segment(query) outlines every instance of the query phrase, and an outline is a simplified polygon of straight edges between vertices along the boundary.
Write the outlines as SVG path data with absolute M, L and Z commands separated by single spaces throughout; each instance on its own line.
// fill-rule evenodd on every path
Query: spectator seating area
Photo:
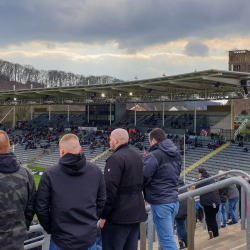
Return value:
M 50 119 L 48 114 L 41 114 L 32 120 L 26 123 L 26 124 L 28 127 L 37 128 L 42 126 L 53 127 L 53 128 L 60 127 L 80 126 L 83 126 L 85 123 L 86 125 L 86 119 L 85 114 L 70 114 L 69 117 L 69 122 L 68 119 L 68 115 L 66 114 L 51 114 Z
M 245 146 L 249 149 L 250 147 L 250 143 L 244 143 L 244 147 L 240 147 L 239 148 L 238 143 L 234 143 L 219 152 L 198 166 L 187 174 L 187 182 L 192 182 L 196 180 L 197 180 L 198 176 L 197 172 L 199 168 L 203 167 L 203 168 L 207 169 L 208 173 L 211 175 L 219 174 L 218 173 L 219 170 L 226 171 L 233 170 L 235 169 L 244 171 L 248 173 L 249 173 L 250 151 L 246 152 L 248 153 L 243 152 L 243 150 Z
M 33 142 L 36 147 L 36 149 L 33 149 L 29 148 L 25 149 L 26 147 L 24 146 L 28 143 L 27 142 L 22 145 L 18 143 L 15 144 L 13 148 L 13 144 L 8 152 L 14 152 L 18 161 L 22 163 L 29 163 L 31 159 L 35 158 L 33 157 L 41 153 L 45 150 L 47 150 L 47 151 L 55 147 L 59 147 L 56 144 L 56 142 L 50 142 L 50 147 L 49 147 L 46 149 L 40 147 L 40 145 L 45 145 L 47 144 L 47 140 L 41 140 L 38 142 L 36 142 L 32 140 L 31 142 Z M 18 135 L 22 136 L 22 130 L 16 130 L 13 132 L 10 134 L 15 136 Z M 10 138 L 10 135 L 9 136 Z
M 51 166 L 59 162 L 60 155 L 58 147 L 57 149 L 44 157 L 35 162 L 35 164 L 37 164 L 47 166 Z M 102 144 L 99 149 L 97 146 L 93 151 L 90 149 L 90 144 L 86 144 L 88 145 L 82 145 L 82 152 L 84 153 L 87 160 L 88 161 L 92 160 L 93 159 L 97 156 L 104 152 L 104 147 Z M 100 136 L 96 136 L 95 139 L 97 142 L 97 144 L 100 140 Z M 91 137 L 91 134 L 90 134 L 83 136 L 86 138 Z M 110 148 L 105 148 L 105 151 L 109 149 Z M 107 137 L 106 135 L 105 137 Z M 79 137 L 79 134 L 78 135 Z

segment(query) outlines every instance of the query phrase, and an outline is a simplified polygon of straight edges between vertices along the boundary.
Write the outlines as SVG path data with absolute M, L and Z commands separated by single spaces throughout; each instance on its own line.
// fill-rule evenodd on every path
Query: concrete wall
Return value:
M 230 114 L 227 116 L 211 128 L 210 134 L 211 133 L 219 133 L 217 132 L 221 129 L 231 129 L 231 114 Z

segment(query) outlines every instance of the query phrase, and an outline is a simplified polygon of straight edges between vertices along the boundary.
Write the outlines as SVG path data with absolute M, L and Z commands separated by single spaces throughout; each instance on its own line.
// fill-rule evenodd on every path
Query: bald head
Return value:
M 0 154 L 4 154 L 8 153 L 8 152 L 10 148 L 9 140 L 8 136 L 5 132 L 0 130 Z
M 68 153 L 77 154 L 79 154 L 81 151 L 81 147 L 79 143 L 78 137 L 76 135 L 72 134 L 68 134 L 64 136 L 63 136 L 59 143 L 60 153 L 61 158 L 64 155 Z
M 126 130 L 122 129 L 118 128 L 120 129 L 116 129 L 111 133 L 110 140 L 110 149 L 113 151 L 119 146 L 123 144 L 128 143 L 129 137 L 128 132 Z

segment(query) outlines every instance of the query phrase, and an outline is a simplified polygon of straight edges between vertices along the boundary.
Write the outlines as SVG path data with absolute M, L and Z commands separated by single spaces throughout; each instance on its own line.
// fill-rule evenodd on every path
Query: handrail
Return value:
M 180 191 L 190 187 L 195 186 L 198 184 L 201 184 L 206 182 L 210 180 L 216 179 L 218 177 L 224 176 L 231 173 L 236 173 L 241 174 L 248 177 L 250 180 L 250 175 L 247 173 L 241 170 L 231 170 L 229 171 L 221 173 L 223 174 L 218 174 L 202 180 L 195 182 L 191 184 L 189 184 L 179 188 L 178 190 Z
M 190 199 L 191 198 L 195 196 L 200 195 L 217 190 L 234 184 L 238 184 L 242 187 L 243 187 L 245 192 L 247 195 L 247 214 L 249 215 L 250 213 L 250 186 L 247 181 L 244 180 L 238 177 L 231 177 L 231 178 L 209 185 L 193 190 L 192 191 L 183 193 L 178 196 L 180 202 L 186 199 L 189 201 Z M 250 216 L 249 216 L 247 216 L 247 229 L 246 233 L 247 243 L 247 250 L 250 250 Z M 189 250 L 193 250 L 192 246 Z M 245 207 L 243 204 L 241 208 Z M 244 214 L 241 215 L 244 217 Z M 195 235 L 191 236 L 194 237 L 194 236 Z
M 27 233 L 38 232 L 42 232 L 44 236 L 44 239 L 34 242 L 30 244 L 24 245 L 24 249 L 30 249 L 39 246 L 43 245 L 44 248 L 43 249 L 47 250 L 49 249 L 50 241 L 50 237 L 46 232 L 41 225 L 33 225 L 35 226 L 31 226 L 30 229 Z M 35 237 L 37 238 L 32 239 L 32 241 L 34 240 L 40 237 Z M 26 243 L 27 243 L 31 240 L 27 240 Z

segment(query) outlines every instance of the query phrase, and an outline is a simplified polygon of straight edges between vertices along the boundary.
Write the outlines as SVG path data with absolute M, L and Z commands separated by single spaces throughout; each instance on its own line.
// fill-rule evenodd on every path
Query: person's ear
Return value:
M 80 145 L 79 148 L 79 154 L 80 154 L 82 149 Z

